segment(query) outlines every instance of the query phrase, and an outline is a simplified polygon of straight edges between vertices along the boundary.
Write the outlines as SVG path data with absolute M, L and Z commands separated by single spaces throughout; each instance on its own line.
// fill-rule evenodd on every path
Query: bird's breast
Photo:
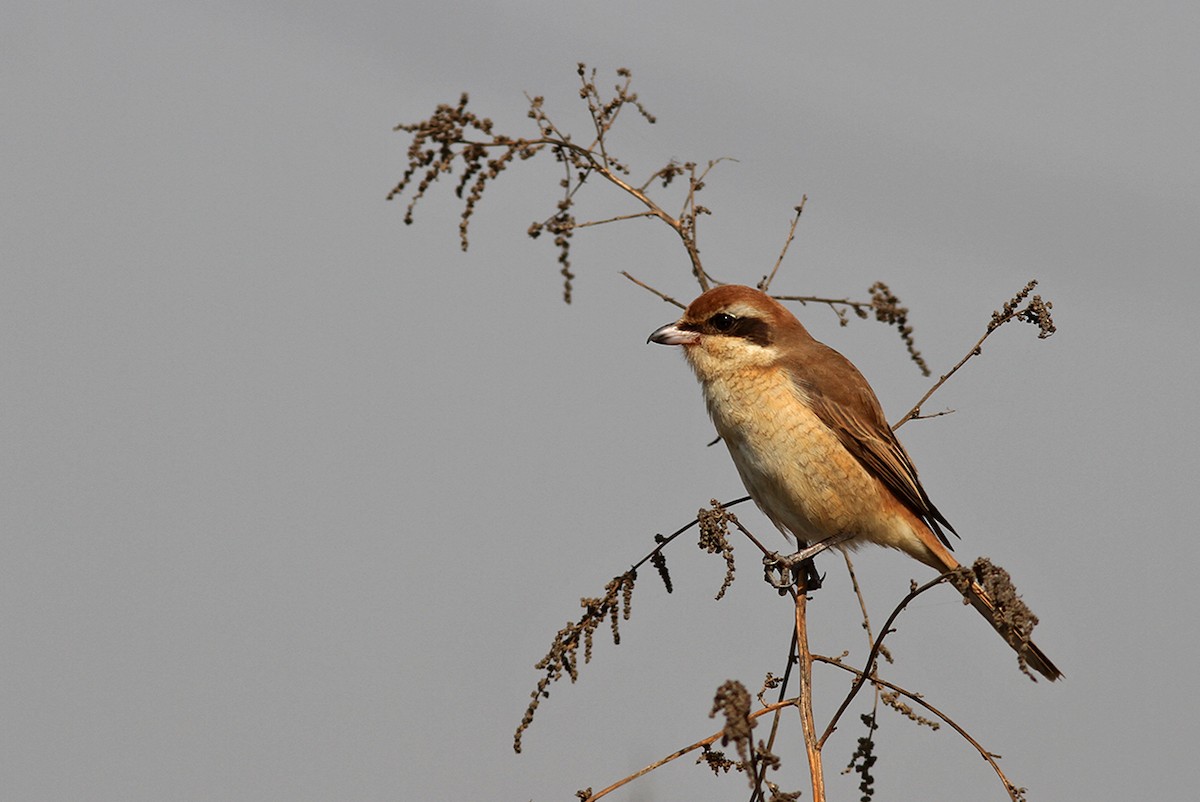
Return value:
M 873 520 L 880 508 L 878 483 L 844 447 L 837 436 L 812 409 L 805 394 L 781 369 L 772 369 L 715 377 L 703 383 L 706 401 L 716 429 L 725 442 L 748 492 L 773 522 L 803 541 L 811 542 L 830 536 L 854 532 L 866 534 L 880 523 Z

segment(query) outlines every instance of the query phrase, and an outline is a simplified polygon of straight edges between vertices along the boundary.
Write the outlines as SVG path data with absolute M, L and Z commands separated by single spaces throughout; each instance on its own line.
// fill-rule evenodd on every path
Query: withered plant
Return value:
M 411 225 L 418 202 L 443 178 L 454 182 L 454 192 L 463 202 L 459 228 L 461 248 L 469 247 L 469 227 L 486 190 L 512 165 L 549 153 L 563 171 L 549 216 L 529 226 L 530 237 L 550 236 L 556 249 L 564 301 L 570 304 L 573 288 L 572 240 L 580 229 L 644 218 L 656 219 L 674 231 L 687 255 L 692 279 L 702 291 L 722 283 L 703 267 L 697 242 L 699 221 L 711 212 L 696 200 L 721 158 L 703 163 L 672 161 L 633 180 L 633 168 L 612 152 L 612 130 L 632 112 L 651 125 L 656 120 L 633 91 L 631 71 L 619 68 L 615 85 L 602 90 L 593 71 L 580 63 L 578 93 L 590 116 L 591 129 L 578 138 L 554 123 L 543 96 L 526 96 L 533 132 L 520 136 L 500 134 L 491 120 L 470 110 L 465 92 L 455 104 L 440 104 L 428 119 L 394 128 L 411 136 L 407 167 L 387 199 L 407 197 L 404 222 Z M 781 715 L 792 709 L 800 718 L 813 800 L 825 799 L 824 748 L 862 689 L 869 684 L 874 695 L 868 712 L 859 714 L 863 729 L 844 771 L 858 773 L 861 799 L 868 802 L 875 796 L 876 729 L 883 706 L 920 726 L 936 729 L 945 724 L 967 741 L 992 768 L 1008 796 L 1017 802 L 1026 794 L 1003 773 L 994 755 L 921 693 L 898 686 L 879 674 L 879 657 L 892 661 L 884 642 L 910 601 L 940 584 L 978 582 L 988 590 L 1015 637 L 1027 637 L 1037 620 L 1020 599 L 1005 571 L 984 558 L 910 589 L 875 635 L 848 555 L 844 560 L 860 607 L 870 651 L 862 666 L 851 666 L 843 656 L 813 655 L 808 646 L 806 607 L 812 589 L 804 571 L 798 571 L 778 593 L 794 606 L 794 622 L 781 676 L 769 672 L 753 698 L 744 684 L 731 679 L 716 690 L 710 715 L 723 718 L 722 728 L 595 792 L 590 787 L 575 794 L 580 800 L 596 800 L 673 760 L 692 753 L 716 774 L 737 771 L 746 775 L 751 800 L 781 802 L 798 798 L 801 793 L 781 790 L 767 775 L 780 767 L 790 752 L 777 748 L 776 735 Z M 653 550 L 606 584 L 602 596 L 581 598 L 582 612 L 554 636 L 548 652 L 534 667 L 541 673 L 514 736 L 514 750 L 522 751 L 522 739 L 552 684 L 566 676 L 575 683 L 582 665 L 592 661 L 595 632 L 607 621 L 613 643 L 620 643 L 620 622 L 631 618 L 633 592 L 640 568 L 649 562 L 670 593 L 673 588 L 665 550 L 684 533 L 697 528 L 699 547 L 724 559 L 727 573 L 715 597 L 720 600 L 735 577 L 732 531 L 761 551 L 768 562 L 774 554 L 728 509 L 749 499 L 745 497 L 722 503 L 714 499 L 694 519 L 667 536 L 655 534 Z M 775 294 L 780 301 L 824 305 L 846 326 L 852 316 L 895 326 L 912 360 L 925 377 L 931 374 L 915 343 L 908 312 L 887 284 L 879 281 L 860 299 Z M 970 360 L 980 355 L 986 339 L 1012 320 L 1034 324 L 1041 339 L 1055 333 L 1050 302 L 1031 294 L 1038 282 L 1031 280 L 990 316 L 978 341 L 892 426 L 948 413 L 921 414 L 926 401 Z M 813 717 L 812 665 L 828 665 L 848 676 L 837 712 L 820 728 Z M 598 184 L 616 189 L 632 203 L 629 213 L 583 222 L 575 217 L 576 199 L 583 188 Z M 800 197 L 776 263 L 755 280 L 759 290 L 768 291 L 793 240 L 807 198 Z M 632 282 L 681 309 L 686 304 L 626 272 Z M 662 198 L 673 190 L 678 198 L 678 212 L 668 211 Z M 754 738 L 754 729 L 770 716 L 767 737 Z

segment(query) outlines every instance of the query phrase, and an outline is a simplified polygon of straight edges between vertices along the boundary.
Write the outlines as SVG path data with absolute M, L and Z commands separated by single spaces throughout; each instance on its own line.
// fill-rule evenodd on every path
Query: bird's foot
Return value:
M 780 590 L 781 594 L 787 589 L 795 585 L 800 578 L 804 580 L 806 592 L 819 589 L 822 584 L 822 576 L 818 574 L 812 559 L 818 554 L 849 539 L 853 535 L 843 534 L 826 538 L 813 545 L 804 547 L 791 555 L 783 555 L 775 551 L 763 558 L 765 579 L 774 587 Z
M 820 589 L 823 578 L 818 573 L 812 560 L 812 556 L 825 548 L 815 546 L 802 549 L 794 554 L 784 555 L 775 551 L 763 557 L 764 571 L 764 579 L 783 594 L 802 579 L 806 592 Z

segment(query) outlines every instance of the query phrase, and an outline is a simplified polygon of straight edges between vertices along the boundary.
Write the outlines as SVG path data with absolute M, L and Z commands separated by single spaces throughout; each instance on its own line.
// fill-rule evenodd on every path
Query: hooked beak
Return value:
M 679 329 L 676 323 L 670 323 L 659 328 L 650 335 L 647 341 L 665 345 L 690 345 L 699 342 L 699 333 Z

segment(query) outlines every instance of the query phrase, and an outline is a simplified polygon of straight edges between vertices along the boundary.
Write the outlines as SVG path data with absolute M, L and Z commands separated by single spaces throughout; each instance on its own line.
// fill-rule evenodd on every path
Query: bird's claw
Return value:
M 794 566 L 788 557 L 777 552 L 773 552 L 763 556 L 764 574 L 765 580 L 773 587 L 781 591 L 785 590 L 794 584 Z
M 822 582 L 821 576 L 817 573 L 811 556 L 821 550 L 809 547 L 789 555 L 784 555 L 778 552 L 773 552 L 763 557 L 764 579 L 781 593 L 796 585 L 802 577 L 806 592 L 818 589 Z

